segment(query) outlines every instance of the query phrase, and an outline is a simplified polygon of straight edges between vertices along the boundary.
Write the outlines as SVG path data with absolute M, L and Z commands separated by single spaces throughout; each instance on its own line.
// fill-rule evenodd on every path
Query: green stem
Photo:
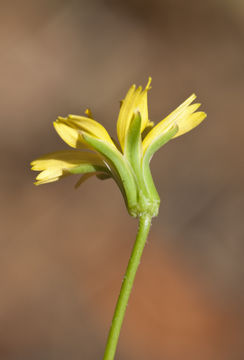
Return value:
M 147 214 L 142 214 L 139 219 L 139 227 L 136 239 L 131 255 L 126 271 L 115 310 L 111 326 L 108 337 L 105 351 L 103 360 L 113 360 L 115 355 L 117 345 L 120 332 L 126 309 L 128 301 L 132 288 L 136 272 L 139 265 L 141 256 L 146 242 L 150 227 L 151 223 L 151 216 Z

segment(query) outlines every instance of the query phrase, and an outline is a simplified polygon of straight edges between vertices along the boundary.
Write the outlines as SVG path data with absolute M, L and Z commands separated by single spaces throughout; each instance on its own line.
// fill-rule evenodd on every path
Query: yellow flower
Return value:
M 86 109 L 86 116 L 70 115 L 64 118 L 59 116 L 54 123 L 55 129 L 59 135 L 68 145 L 78 150 L 59 151 L 41 157 L 31 162 L 32 170 L 41 171 L 36 178 L 36 185 L 52 182 L 71 174 L 83 174 L 82 178 L 78 181 L 77 186 L 89 177 L 95 175 L 101 179 L 113 178 L 118 185 L 124 197 L 129 212 L 133 217 L 149 211 L 153 217 L 157 214 L 160 200 L 152 179 L 149 164 L 154 153 L 162 146 L 171 139 L 179 136 L 191 130 L 202 122 L 206 116 L 205 112 L 196 111 L 201 104 L 192 104 L 196 97 L 192 95 L 175 110 L 155 126 L 148 118 L 147 92 L 150 88 L 151 79 L 150 77 L 148 83 L 144 90 L 140 87 L 132 85 L 121 105 L 117 123 L 117 134 L 120 145 L 116 145 L 104 127 L 93 119 L 90 109 Z M 146 128 L 147 135 L 143 136 Z

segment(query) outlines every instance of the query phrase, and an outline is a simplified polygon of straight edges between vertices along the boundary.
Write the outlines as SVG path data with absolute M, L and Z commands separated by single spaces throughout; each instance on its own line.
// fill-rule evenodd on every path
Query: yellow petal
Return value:
M 85 117 L 76 115 L 68 115 L 67 123 L 71 126 L 78 130 L 86 133 L 101 140 L 105 141 L 115 146 L 111 138 L 106 130 L 101 124 L 94 120 L 90 118 Z M 89 111 L 87 112 L 91 115 Z
M 104 165 L 104 164 L 100 157 L 96 154 L 91 152 L 83 151 L 77 151 L 70 150 L 66 151 L 60 151 L 44 155 L 35 160 L 31 162 L 32 170 L 37 171 L 41 171 L 50 168 L 55 169 L 53 168 L 60 169 L 69 169 L 77 166 L 82 163 L 90 163 L 98 165 Z
M 174 137 L 180 136 L 189 131 L 200 124 L 206 116 L 206 114 L 202 112 L 194 112 L 199 108 L 200 104 L 196 104 L 190 105 L 195 99 L 197 95 L 193 94 L 175 110 L 153 128 L 147 135 L 143 141 L 143 151 L 145 152 L 149 145 L 158 135 L 163 133 L 167 131 L 176 123 L 179 129 Z
M 197 126 L 206 118 L 207 114 L 204 112 L 197 112 L 192 114 L 188 117 L 183 118 L 180 124 L 179 130 L 173 138 L 175 138 L 184 134 L 187 132 L 188 132 Z
M 59 180 L 60 178 L 65 176 L 70 175 L 69 170 L 78 166 L 82 164 L 89 164 L 106 167 L 105 164 L 97 154 L 89 152 L 83 152 L 75 151 L 69 150 L 71 151 L 61 151 L 45 155 L 31 162 L 32 170 L 41 171 L 36 178 L 36 185 L 39 185 Z
M 79 148 L 79 149 L 83 148 L 87 148 L 87 146 L 82 138 L 81 134 L 75 129 L 68 125 L 65 119 L 59 118 L 53 124 L 56 131 L 61 138 L 70 146 L 74 148 Z
M 40 181 L 44 182 L 42 181 L 48 182 L 53 179 L 59 178 L 62 174 L 63 173 L 62 168 L 47 168 L 47 169 L 42 171 L 41 173 L 37 175 L 36 180 Z
M 126 135 L 129 128 L 130 123 L 135 112 L 140 112 L 141 117 L 142 121 L 141 126 L 141 133 L 149 123 L 148 116 L 147 93 L 150 88 L 151 78 L 149 78 L 147 85 L 143 91 L 141 86 L 137 88 L 133 84 L 127 93 L 125 99 L 122 101 L 117 123 L 117 135 L 123 151 L 124 147 Z
M 33 184 L 37 185 L 41 185 L 47 183 L 53 182 L 58 180 L 62 177 L 66 175 L 63 173 L 62 169 L 58 168 L 51 168 L 49 169 L 44 170 L 39 174 L 37 175 L 36 179 L 37 181 Z
M 149 89 L 150 91 L 151 87 L 150 85 L 152 80 L 150 76 L 147 84 L 145 88 L 141 93 L 138 105 L 138 109 L 141 115 L 142 122 L 141 129 L 141 134 L 146 127 L 146 126 L 150 126 L 151 122 L 148 118 L 148 110 L 147 93 Z

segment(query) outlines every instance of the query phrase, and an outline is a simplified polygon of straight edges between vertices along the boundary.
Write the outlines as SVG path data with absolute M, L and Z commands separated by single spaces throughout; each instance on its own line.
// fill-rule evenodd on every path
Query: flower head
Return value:
M 149 213 L 153 216 L 157 216 L 160 200 L 154 185 L 149 166 L 153 154 L 168 141 L 191 130 L 202 122 L 206 116 L 205 112 L 197 111 L 201 104 L 193 103 L 197 96 L 192 95 L 175 110 L 155 126 L 148 118 L 147 92 L 150 88 L 151 80 L 150 77 L 147 86 L 143 89 L 132 85 L 121 104 L 117 125 L 117 134 L 119 142 L 119 146 L 114 142 L 104 127 L 94 119 L 89 109 L 85 111 L 86 116 L 70 115 L 64 118 L 59 116 L 54 123 L 55 129 L 59 135 L 68 145 L 76 150 L 61 151 L 42 156 L 31 163 L 32 170 L 40 171 L 36 178 L 36 185 L 52 182 L 69 175 L 76 174 L 83 174 L 76 186 L 78 186 L 89 177 L 95 175 L 100 179 L 114 178 L 124 197 L 128 211 L 133 216 L 138 216 L 144 213 Z M 147 134 L 143 136 L 145 129 Z

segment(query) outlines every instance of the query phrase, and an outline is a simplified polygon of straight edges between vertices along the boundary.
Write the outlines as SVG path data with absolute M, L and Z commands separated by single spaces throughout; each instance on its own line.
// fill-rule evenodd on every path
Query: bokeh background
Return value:
M 244 358 L 244 250 L 243 135 L 244 129 L 243 106 L 244 82 L 244 2 L 240 0 L 225 0 L 185 1 L 181 0 L 55 1 L 55 0 L 0 1 L 0 56 L 1 162 L 0 319 L 0 358 L 4 360 L 101 359 L 115 303 L 137 228 L 137 222 L 128 216 L 120 193 L 113 181 L 91 180 L 75 191 L 75 176 L 56 183 L 37 187 L 33 186 L 34 174 L 29 169 L 29 161 L 45 153 L 67 148 L 51 126 L 57 115 L 82 112 L 89 106 L 97 119 L 114 135 L 119 103 L 132 83 L 145 85 L 150 74 L 153 79 L 149 100 L 150 119 L 157 122 L 195 91 L 207 114 L 207 120 L 192 132 L 171 142 L 156 154 L 152 162 L 152 172 L 162 200 L 159 217 L 154 221 L 129 304 L 118 348 L 117 360 L 239 360 Z

